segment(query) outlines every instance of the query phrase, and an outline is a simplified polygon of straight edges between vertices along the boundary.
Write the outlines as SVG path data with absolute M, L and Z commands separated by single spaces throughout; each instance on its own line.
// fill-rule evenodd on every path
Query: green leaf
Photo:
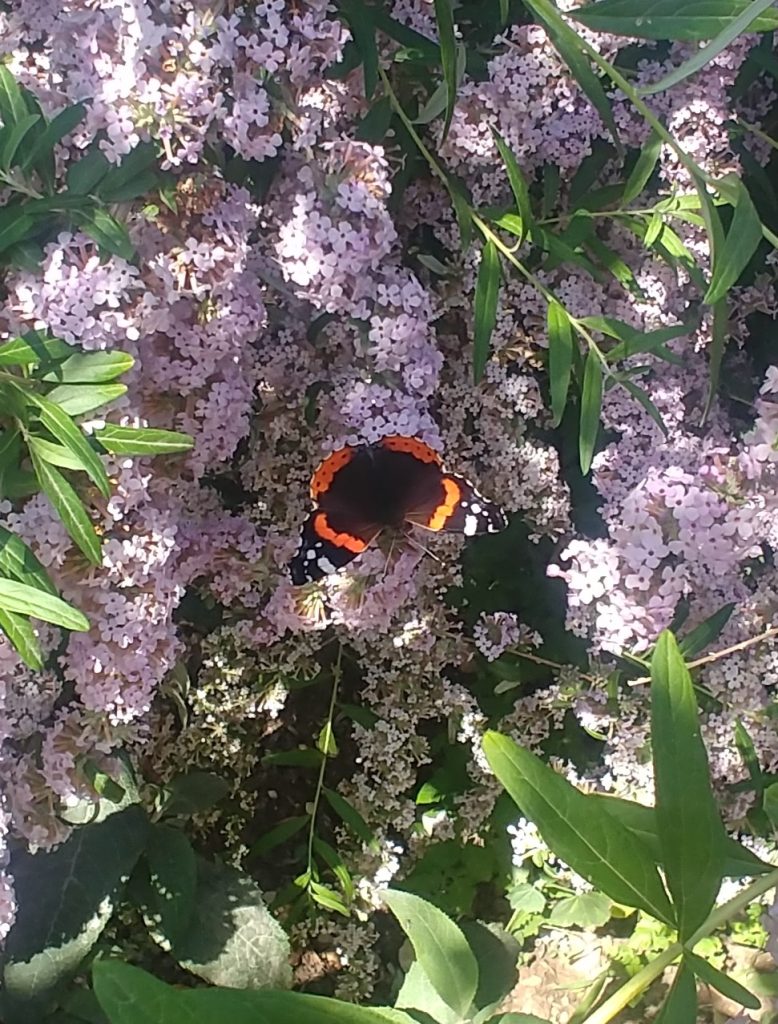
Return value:
M 608 814 L 592 814 L 592 804 L 587 797 L 535 756 L 499 734 L 490 730 L 484 737 L 483 748 L 492 770 L 525 815 L 535 823 L 550 849 L 593 885 L 616 902 L 639 908 L 665 922 L 672 921 L 672 910 L 655 865 L 647 849 L 629 830 Z
M 480 1011 L 487 1007 L 497 1008 L 514 988 L 518 975 L 517 965 L 521 947 L 517 940 L 498 924 L 487 924 L 480 921 L 463 921 L 460 926 L 477 963 L 479 982 L 473 1005 Z
M 532 229 L 534 219 L 528 184 L 524 175 L 512 151 L 497 130 L 493 128 L 492 132 L 496 146 L 505 166 L 510 186 L 514 196 L 520 220 L 518 235 L 518 244 L 520 245 L 526 232 Z
M 732 20 L 751 6 L 751 0 L 684 0 L 683 4 L 675 0 L 600 0 L 600 2 L 573 9 L 569 13 L 571 17 L 596 31 L 656 40 L 697 41 L 711 38 L 728 27 Z M 778 28 L 778 10 L 767 10 L 749 27 L 752 32 L 768 32 Z
M 27 618 L 15 612 L 11 612 L 0 608 L 0 628 L 10 643 L 28 667 L 34 670 L 41 670 L 43 666 L 43 656 L 33 626 Z
M 709 43 L 694 52 L 692 56 L 671 72 L 656 82 L 637 90 L 640 95 L 651 95 L 671 88 L 703 68 L 743 33 L 749 30 L 757 18 L 773 6 L 774 0 L 754 0 L 727 24 L 720 31 Z
M 45 373 L 35 376 L 47 382 L 88 384 L 110 382 L 130 370 L 134 364 L 134 358 L 126 352 L 116 350 L 112 351 L 76 352 L 54 367 L 47 369 Z
M 62 982 L 75 973 L 98 939 L 115 905 L 117 891 L 133 868 L 145 844 L 147 819 L 143 810 L 135 805 L 113 814 L 100 823 L 79 828 L 61 845 L 52 851 L 39 851 L 35 854 L 19 853 L 11 861 L 19 913 L 7 939 L 0 997 L 0 1012 L 6 1024 L 27 1024 L 44 1016 L 42 1011 Z
M 157 161 L 157 149 L 153 142 L 141 142 L 125 155 L 118 166 L 111 166 L 101 178 L 97 193 L 100 199 L 107 203 L 121 202 L 142 194 L 147 190 L 133 191 L 133 185 L 146 175 L 151 168 L 155 168 Z M 159 175 L 154 176 L 159 181 Z
M 111 491 L 107 474 L 100 457 L 92 447 L 82 431 L 64 411 L 61 407 L 34 392 L 22 392 L 28 402 L 36 407 L 36 415 L 45 428 L 70 451 L 81 464 L 81 468 L 89 477 L 104 497 L 109 498 Z
M 533 11 L 546 30 L 554 46 L 562 59 L 567 65 L 573 77 L 599 114 L 605 126 L 619 149 L 621 145 L 617 128 L 610 102 L 601 81 L 593 71 L 588 57 L 582 48 L 580 39 L 576 32 L 564 21 L 555 5 L 549 0 L 525 0 L 526 5 Z
M 0 64 L 0 115 L 4 125 L 11 127 L 23 119 L 29 112 L 22 94 L 21 88 L 11 72 L 4 64 Z
M 126 227 L 109 214 L 103 208 L 96 207 L 86 210 L 73 210 L 71 215 L 77 226 L 93 239 L 100 248 L 129 262 L 133 260 L 135 252 Z
M 0 167 L 7 170 L 14 166 L 15 158 L 22 142 L 30 130 L 40 119 L 39 114 L 27 114 L 11 127 L 4 140 L 0 154 Z
M 640 150 L 638 158 L 625 184 L 621 202 L 626 205 L 634 200 L 641 194 L 651 178 L 661 153 L 662 141 L 656 132 L 652 129 L 646 141 Z
M 48 463 L 61 468 L 78 471 L 83 471 L 83 466 L 80 460 L 65 447 L 33 434 L 29 434 L 28 439 L 29 446 L 34 449 L 39 457 Z
M 573 350 L 574 342 L 572 326 L 568 312 L 555 299 L 547 305 L 547 327 L 549 354 L 549 379 L 552 415 L 552 426 L 559 426 L 566 407 L 573 360 Z
M 155 926 L 176 951 L 179 942 L 184 936 L 192 918 L 194 909 L 197 872 L 196 856 L 189 841 L 181 831 L 162 824 L 155 824 L 150 827 L 145 853 L 149 871 L 150 903 L 149 910 L 155 919 Z
M 419 1020 L 424 1024 L 461 1024 L 462 1017 L 454 1011 L 440 998 L 418 960 L 413 960 L 406 971 L 399 991 L 393 1004 L 400 1010 L 407 1010 L 414 1020 Z
M 50 361 L 69 357 L 73 352 L 73 347 L 61 339 L 44 335 L 37 331 L 31 331 L 18 338 L 12 339 L 0 346 L 0 366 L 32 366 Z
M 493 330 L 496 322 L 501 273 L 500 259 L 496 244 L 488 238 L 484 244 L 476 284 L 474 304 L 474 345 L 473 366 L 475 383 L 479 383 L 483 376 L 490 354 L 490 343 Z
M 94 431 L 94 436 L 106 450 L 114 454 L 142 456 L 150 456 L 169 453 L 176 454 L 190 450 L 194 444 L 194 439 L 188 435 L 173 431 L 148 428 L 139 428 L 119 426 L 112 424 L 107 424 L 102 428 Z
M 581 402 L 579 432 L 579 456 L 581 471 L 585 476 L 590 471 L 599 430 L 603 390 L 602 365 L 596 353 L 590 350 L 587 354 L 585 362 Z
M 376 26 L 371 8 L 356 0 L 341 0 L 339 6 L 348 23 L 356 49 L 362 62 L 365 92 L 365 97 L 369 100 L 375 92 L 379 75 L 379 58 L 376 40 Z
M 729 310 L 728 299 L 725 295 L 714 305 L 713 316 L 712 336 L 709 359 L 709 379 L 706 400 L 700 422 L 701 427 L 705 425 L 715 402 L 720 376 L 720 372 L 729 332 Z
M 76 417 L 100 408 L 120 397 L 127 392 L 127 386 L 123 384 L 88 385 L 61 385 L 54 388 L 46 395 L 47 399 L 56 404 L 71 417 Z
M 682 963 L 679 968 L 670 990 L 653 1024 L 697 1024 L 697 995 L 694 974 Z
M 679 641 L 679 652 L 686 658 L 694 658 L 718 638 L 729 620 L 736 606 L 735 602 L 723 606 L 698 625 Z
M 66 176 L 68 192 L 73 195 L 88 195 L 110 170 L 111 164 L 95 144 L 78 160 L 69 164 Z
M 457 99 L 457 51 L 452 6 L 452 0 L 434 0 L 435 13 L 438 31 L 441 61 L 447 94 L 446 115 L 441 140 L 441 145 L 447 137 Z
M 684 954 L 684 961 L 693 972 L 699 980 L 718 991 L 728 999 L 748 1009 L 757 1010 L 761 1008 L 761 1001 L 750 991 L 699 956 L 687 950 Z
M 292 767 L 302 767 L 309 768 L 320 767 L 324 756 L 320 750 L 313 748 L 300 748 L 284 751 L 280 751 L 267 754 L 262 757 L 262 765 L 276 765 Z
M 602 893 L 587 892 L 560 899 L 554 905 L 548 920 L 549 924 L 560 927 L 596 928 L 605 925 L 610 918 L 612 902 Z
M 681 940 L 687 939 L 705 919 L 714 905 L 723 878 L 725 833 L 711 788 L 707 756 L 700 732 L 697 705 L 690 676 L 673 634 L 666 630 L 660 635 L 651 662 L 651 728 L 656 795 L 656 819 L 667 883 L 673 898 Z
M 316 744 L 317 749 L 323 754 L 328 757 L 337 757 L 339 750 L 335 737 L 331 722 L 327 721 L 322 727 L 319 733 Z
M 163 802 L 161 808 L 162 815 L 167 817 L 180 816 L 189 816 L 209 810 L 229 793 L 230 785 L 225 779 L 214 773 L 196 770 L 175 777 L 165 785 Z
M 339 894 L 331 888 L 315 881 L 311 881 L 308 886 L 308 890 L 314 902 L 318 904 L 327 910 L 335 912 L 347 917 L 349 916 L 349 912 L 348 908 Z
M 36 618 L 75 631 L 88 631 L 90 627 L 88 620 L 83 614 L 60 598 L 37 588 L 14 580 L 0 578 L 0 607 L 8 611 Z
M 449 91 L 446 81 L 442 81 L 437 87 L 414 120 L 414 124 L 427 124 L 434 120 L 447 109 Z M 458 89 L 465 72 L 467 54 L 465 46 L 459 43 L 456 48 L 457 52 L 456 73 L 456 88 Z
M 49 157 L 58 143 L 75 129 L 86 116 L 86 107 L 81 103 L 77 103 L 59 112 L 45 127 L 25 154 L 20 164 L 23 170 L 37 167 L 41 160 Z
M 734 214 L 724 242 L 715 254 L 714 264 L 708 289 L 703 301 L 709 305 L 713 305 L 722 298 L 738 280 L 753 256 L 762 239 L 762 224 L 747 188 L 737 176 L 730 174 L 722 180 L 731 191 L 734 202 Z
M 53 596 L 57 596 L 57 591 L 45 568 L 26 544 L 16 535 L 10 532 L 4 527 L 0 526 L 0 574 L 12 578 Z
M 310 819 L 308 815 L 286 818 L 266 833 L 252 845 L 247 857 L 251 859 L 262 857 L 298 833 L 309 823 Z
M 24 206 L 10 205 L 0 209 L 0 253 L 4 252 L 27 237 L 34 225 L 34 221 L 25 211 Z
M 393 1024 L 414 1024 L 410 1017 L 396 1011 L 361 1007 L 330 998 L 293 992 L 263 992 L 210 988 L 176 988 L 167 985 L 140 969 L 118 961 L 102 959 L 93 964 L 93 987 L 99 1001 L 111 1024 L 218 1024 L 227 1021 L 231 1024 Z
M 448 916 L 428 902 L 410 893 L 397 890 L 387 890 L 383 895 L 383 900 L 398 920 L 413 947 L 417 960 L 439 997 L 463 1018 L 471 1006 L 478 986 L 478 970 L 476 961 L 461 931 Z
M 355 893 L 355 889 L 351 875 L 343 860 L 336 850 L 317 836 L 313 837 L 313 848 L 332 871 L 340 886 L 345 899 L 348 903 L 352 903 Z
M 324 787 L 322 793 L 334 811 L 341 819 L 365 845 L 375 849 L 377 845 L 374 834 L 359 812 L 337 791 Z
M 249 876 L 229 866 L 197 859 L 197 889 L 190 926 L 180 938 L 175 950 L 176 957 L 183 967 L 212 984 L 241 989 L 288 988 L 291 983 L 291 969 L 288 963 L 290 949 L 287 937 L 266 906 L 261 891 Z
M 778 829 L 778 783 L 772 783 L 770 786 L 766 787 L 763 793 L 763 808 L 774 829 Z
M 40 459 L 33 449 L 30 453 L 35 474 L 42 489 L 57 512 L 72 539 L 91 563 L 97 566 L 101 565 L 102 559 L 100 540 L 78 495 L 70 483 L 58 470 Z

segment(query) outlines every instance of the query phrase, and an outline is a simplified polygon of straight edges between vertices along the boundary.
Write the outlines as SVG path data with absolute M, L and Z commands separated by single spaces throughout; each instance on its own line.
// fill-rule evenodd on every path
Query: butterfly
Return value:
M 391 435 L 371 445 L 346 446 L 331 453 L 318 467 L 312 477 L 310 492 L 315 507 L 303 525 L 299 547 L 290 564 L 292 583 L 297 586 L 313 582 L 344 567 L 365 550 L 384 528 L 404 529 L 409 525 L 436 532 L 442 531 L 459 532 L 467 536 L 498 531 L 508 525 L 504 513 L 496 504 L 482 497 L 468 479 L 445 471 L 440 455 L 426 443 L 414 437 Z

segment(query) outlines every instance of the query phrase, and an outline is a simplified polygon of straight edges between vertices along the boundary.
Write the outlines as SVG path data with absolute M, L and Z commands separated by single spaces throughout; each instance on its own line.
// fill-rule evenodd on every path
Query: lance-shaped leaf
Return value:
M 510 186 L 515 199 L 520 220 L 518 236 L 520 246 L 525 234 L 532 229 L 534 217 L 529 192 L 529 187 L 524 175 L 512 151 L 500 134 L 495 128 L 491 130 L 499 153 L 504 163 Z
M 599 358 L 595 352 L 591 350 L 586 355 L 581 402 L 579 429 L 579 456 L 581 472 L 585 475 L 590 470 L 599 431 L 603 389 L 602 367 Z
M 747 188 L 736 175 L 728 175 L 719 184 L 725 188 L 734 205 L 734 212 L 732 221 L 724 239 L 718 246 L 714 254 L 713 266 L 709 286 L 704 298 L 706 304 L 713 305 L 726 295 L 728 291 L 738 280 L 754 254 L 762 238 L 762 224 Z
M 106 450 L 115 454 L 120 454 L 141 456 L 145 455 L 150 456 L 167 453 L 180 453 L 190 450 L 195 442 L 191 436 L 179 432 L 148 428 L 124 427 L 106 423 L 106 426 L 95 431 L 94 436 Z
M 30 404 L 34 405 L 37 418 L 57 440 L 70 451 L 80 464 L 80 468 L 85 471 L 104 497 L 110 497 L 110 485 L 105 468 L 100 457 L 90 444 L 83 432 L 59 406 L 34 392 L 23 392 Z
M 662 921 L 672 921 L 673 912 L 652 857 L 642 842 L 616 819 L 604 812 L 597 814 L 587 797 L 533 754 L 498 733 L 491 731 L 484 736 L 483 747 L 490 767 L 524 814 L 535 823 L 549 848 L 581 875 L 616 902 L 642 909 Z
M 574 342 L 572 324 L 566 310 L 556 300 L 549 302 L 547 313 L 547 324 L 549 355 L 549 379 L 553 419 L 552 426 L 558 426 L 563 416 L 566 405 L 572 367 Z
M 68 135 L 79 125 L 86 115 L 86 107 L 81 103 L 77 103 L 59 112 L 43 129 L 21 158 L 20 164 L 23 170 L 37 167 L 41 160 L 50 156 L 54 149 L 55 145 Z
M 48 382 L 87 384 L 109 382 L 114 380 L 132 368 L 134 361 L 133 356 L 121 351 L 76 352 L 54 367 L 46 368 L 45 372 L 35 375 Z
M 678 971 L 668 994 L 655 1020 L 655 1024 L 697 1024 L 697 995 L 694 975 L 688 967 L 682 963 Z
M 15 580 L 0 578 L 0 606 L 8 611 L 32 617 L 55 624 L 74 631 L 86 631 L 90 628 L 87 618 L 79 611 L 58 597 Z
M 685 0 L 681 3 L 676 0 L 599 0 L 599 2 L 572 9 L 569 15 L 595 31 L 658 40 L 697 41 L 711 38 L 728 27 L 731 22 L 751 5 L 752 0 Z M 752 32 L 768 32 L 778 28 L 778 9 L 765 10 L 750 26 Z
M 434 4 L 438 31 L 442 69 L 447 95 L 446 112 L 442 137 L 442 142 L 446 139 L 452 119 L 457 96 L 457 51 L 452 6 L 452 0 L 434 0 Z
M 659 638 L 651 662 L 651 728 L 656 797 L 656 820 L 667 883 L 673 898 L 681 940 L 687 939 L 704 920 L 714 905 L 724 873 L 724 852 L 726 836 L 711 787 L 707 756 L 700 732 L 697 704 L 690 676 L 673 634 L 665 630 Z
M 41 670 L 43 666 L 43 656 L 33 627 L 28 618 L 18 613 L 5 610 L 0 607 L 0 629 L 28 667 L 37 671 Z
M 56 404 L 71 417 L 76 417 L 100 408 L 122 396 L 127 392 L 127 385 L 117 383 L 92 385 L 80 384 L 71 385 L 65 384 L 53 388 L 47 395 L 48 400 Z
M 481 381 L 490 354 L 490 343 L 496 320 L 501 274 L 499 253 L 495 244 L 490 238 L 484 242 L 476 285 L 474 308 L 474 378 L 476 383 Z
M 93 565 L 100 565 L 102 561 L 100 541 L 79 496 L 66 478 L 55 468 L 39 457 L 33 448 L 30 453 L 34 471 L 39 484 L 63 522 L 70 536 Z

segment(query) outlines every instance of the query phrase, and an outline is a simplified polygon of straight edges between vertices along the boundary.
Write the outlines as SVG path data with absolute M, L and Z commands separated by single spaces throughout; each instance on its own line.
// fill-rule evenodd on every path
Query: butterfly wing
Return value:
M 382 528 L 374 524 L 360 524 L 350 520 L 346 514 L 317 509 L 308 518 L 302 526 L 300 544 L 290 563 L 290 571 L 293 585 L 299 586 L 316 581 L 344 567 L 365 550 Z
M 445 531 L 462 533 L 467 536 L 498 532 L 507 526 L 506 516 L 499 506 L 480 495 L 471 482 L 459 475 L 439 471 L 435 474 L 428 473 L 405 518 L 407 522 L 434 532 Z

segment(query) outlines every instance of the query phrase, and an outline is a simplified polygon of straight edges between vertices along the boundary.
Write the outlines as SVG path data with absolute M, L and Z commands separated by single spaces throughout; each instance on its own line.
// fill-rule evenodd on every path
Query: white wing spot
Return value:
M 318 560 L 318 567 L 323 573 L 327 574 L 332 573 L 337 571 L 337 567 L 330 562 L 326 557 L 320 557 Z
M 465 535 L 470 536 L 475 535 L 478 530 L 478 519 L 476 515 L 468 515 L 465 520 L 464 530 L 463 531 Z
M 481 513 L 483 511 L 482 510 L 481 506 L 476 503 L 475 503 L 471 506 L 473 514 L 477 515 Z
M 316 553 L 314 550 L 310 549 L 306 552 L 305 558 L 309 561 L 312 560 L 316 558 Z

